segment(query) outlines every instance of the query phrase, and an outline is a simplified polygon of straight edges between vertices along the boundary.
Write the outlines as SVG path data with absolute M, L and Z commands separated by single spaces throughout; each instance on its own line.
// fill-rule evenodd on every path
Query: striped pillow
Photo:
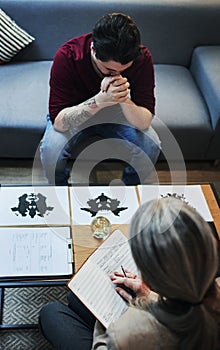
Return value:
M 8 16 L 0 9 L 0 59 L 1 63 L 10 61 L 15 55 L 25 47 L 31 43 L 31 42 L 36 39 L 30 35 L 22 29 Z

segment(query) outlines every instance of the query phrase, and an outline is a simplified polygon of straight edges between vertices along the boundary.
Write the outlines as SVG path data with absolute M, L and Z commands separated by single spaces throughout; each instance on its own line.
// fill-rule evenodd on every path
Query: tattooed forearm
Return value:
M 62 120 L 64 130 L 65 129 L 71 129 L 76 128 L 80 125 L 87 121 L 87 120 L 91 118 L 92 115 L 88 112 L 84 110 L 79 111 L 75 110 L 76 111 L 65 113 L 64 114 Z
M 79 110 L 76 109 L 70 112 L 65 112 L 62 119 L 63 127 L 64 129 L 68 129 L 68 130 L 77 128 L 77 127 L 85 122 L 89 119 L 91 118 L 92 114 L 82 108 Z M 87 106 L 84 108 L 89 109 L 87 108 L 92 109 L 98 108 L 96 101 L 96 100 L 94 97 L 84 102 L 82 105 Z

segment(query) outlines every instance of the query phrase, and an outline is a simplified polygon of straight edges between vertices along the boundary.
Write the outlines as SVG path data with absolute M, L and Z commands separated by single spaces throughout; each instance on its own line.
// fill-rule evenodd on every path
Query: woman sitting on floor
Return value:
M 130 227 L 129 241 L 134 259 L 140 272 L 140 278 L 127 271 L 127 278 L 117 272 L 110 276 L 119 294 L 128 300 L 131 306 L 120 318 L 105 329 L 71 292 L 69 295 L 69 306 L 56 302 L 48 304 L 40 312 L 40 323 L 43 334 L 56 349 L 77 349 L 84 350 L 95 349 L 102 350 L 109 349 L 132 350 L 181 349 L 186 350 L 213 350 L 220 349 L 220 288 L 215 280 L 218 267 L 217 244 L 208 225 L 194 209 L 180 200 L 172 198 L 165 198 L 158 200 L 154 200 L 146 203 L 139 208 L 132 219 Z M 137 297 L 133 300 L 127 292 L 118 286 L 120 284 L 129 287 L 136 293 Z

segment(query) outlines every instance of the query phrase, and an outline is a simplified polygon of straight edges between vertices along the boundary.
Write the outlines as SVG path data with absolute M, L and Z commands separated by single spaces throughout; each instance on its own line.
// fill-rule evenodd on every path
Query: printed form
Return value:
M 54 276 L 58 276 L 65 275 L 69 277 L 73 272 L 72 263 L 70 256 L 72 253 L 72 244 L 70 249 L 69 246 L 71 240 L 70 227 L 65 227 L 41 228 L 37 227 L 33 228 L 26 228 L 0 228 L 0 276 L 3 278 L 9 277 L 11 278 L 15 277 Z

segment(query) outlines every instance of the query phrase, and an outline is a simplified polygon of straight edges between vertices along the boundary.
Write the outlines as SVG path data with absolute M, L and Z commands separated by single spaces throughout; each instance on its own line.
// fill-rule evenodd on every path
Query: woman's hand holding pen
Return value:
M 147 296 L 150 292 L 150 291 L 149 287 L 145 285 L 141 278 L 131 272 L 125 269 L 126 277 L 123 272 L 119 272 L 117 271 L 110 275 L 110 277 L 112 281 L 116 286 L 116 290 L 125 300 L 130 301 L 134 298 L 134 294 L 137 297 Z M 131 295 L 132 293 L 130 293 L 124 289 L 124 287 L 128 288 L 133 292 L 133 296 Z

